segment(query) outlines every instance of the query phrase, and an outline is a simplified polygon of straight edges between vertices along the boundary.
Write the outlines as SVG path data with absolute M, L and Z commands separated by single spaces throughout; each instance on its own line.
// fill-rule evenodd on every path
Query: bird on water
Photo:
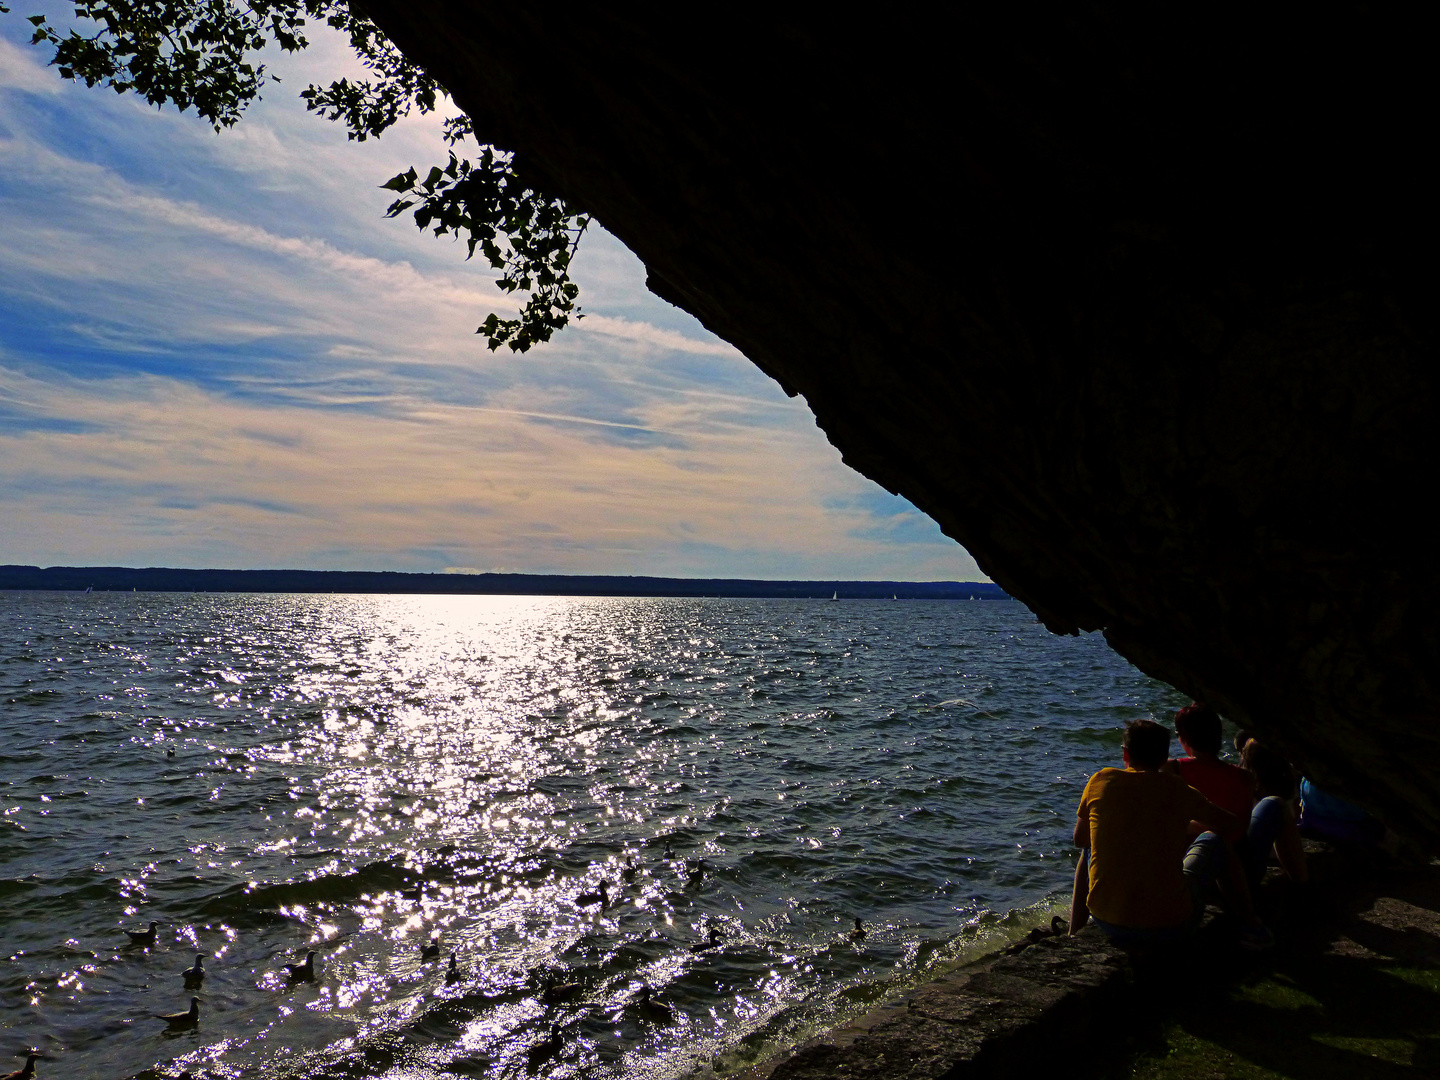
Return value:
M 588 906 L 599 904 L 602 910 L 610 906 L 609 893 L 609 886 L 607 881 L 602 880 L 599 884 L 597 892 L 587 892 L 579 894 L 575 899 L 575 903 L 580 906 Z
M 543 1040 L 531 1047 L 527 1052 L 527 1064 L 531 1072 L 557 1055 L 563 1046 L 559 1025 L 552 1022 L 549 1035 Z
M 292 982 L 302 981 L 309 982 L 314 980 L 314 961 L 316 953 L 309 950 L 305 962 L 298 964 L 285 963 L 284 966 L 288 980 Z
M 170 1030 L 185 1030 L 192 1029 L 198 1026 L 200 999 L 192 996 L 190 1007 L 187 1012 L 168 1014 L 153 1014 L 156 1019 L 165 1020 Z
M 854 942 L 859 942 L 865 939 L 867 932 L 860 917 L 855 917 L 854 922 L 854 926 L 847 935 L 848 939 Z
M 638 869 L 633 856 L 628 856 L 624 868 L 621 874 L 623 882 L 627 884 L 633 884 L 638 873 Z
M 35 1062 L 41 1055 L 32 1051 L 27 1054 L 27 1061 L 24 1068 L 5 1074 L 0 1080 L 28 1080 L 35 1075 Z
M 203 967 L 203 958 L 209 954 L 197 953 L 193 968 L 187 969 L 182 973 L 187 988 L 193 988 L 199 986 L 203 981 L 205 974 Z
M 449 957 L 449 964 L 446 973 L 446 982 L 453 983 L 459 980 L 462 974 L 458 966 L 456 953 L 452 951 Z
M 724 940 L 719 929 L 715 927 L 711 927 L 708 932 L 706 941 L 692 945 L 692 951 L 702 951 L 714 948 L 720 946 Z
M 422 960 L 436 959 L 441 955 L 440 934 L 434 934 L 429 943 L 421 947 L 421 956 Z
M 578 996 L 584 989 L 583 985 L 578 982 L 562 983 L 548 978 L 544 980 L 542 992 L 539 997 L 542 1004 L 549 1005 L 555 1005 L 569 1002 Z
M 692 888 L 698 886 L 701 882 L 708 867 L 705 859 L 701 858 L 688 870 L 686 886 Z
M 652 991 L 648 984 L 642 984 L 637 996 L 636 1008 L 643 1018 L 658 1025 L 665 1025 L 673 1022 L 673 1011 L 667 1006 L 652 1000 Z
M 151 921 L 148 930 L 140 931 L 124 930 L 130 939 L 130 945 L 150 947 L 156 942 L 158 922 Z

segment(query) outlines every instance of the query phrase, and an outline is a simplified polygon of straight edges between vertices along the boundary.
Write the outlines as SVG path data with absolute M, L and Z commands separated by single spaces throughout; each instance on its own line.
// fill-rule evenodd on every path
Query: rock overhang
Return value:
M 551 9 L 472 2 L 366 0 L 364 7 L 540 185 L 592 213 L 645 261 L 652 289 L 731 342 L 807 404 L 849 465 L 918 505 L 1056 632 L 1099 630 L 1131 661 L 1278 742 L 1311 775 L 1416 835 L 1440 835 L 1435 542 L 1428 506 L 1437 466 L 1432 187 L 1419 17 L 1371 6 L 1317 5 L 1298 13 L 1058 5 L 850 22 L 789 12 L 712 12 L 704 25 L 672 13 Z

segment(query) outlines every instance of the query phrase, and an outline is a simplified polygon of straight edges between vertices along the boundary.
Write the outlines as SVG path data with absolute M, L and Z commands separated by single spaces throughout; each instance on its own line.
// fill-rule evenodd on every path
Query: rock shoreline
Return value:
M 746 1080 L 834 1080 L 837 1076 L 860 1080 L 1019 1075 L 1023 1069 L 1049 1067 L 1069 1052 L 1100 1015 L 1123 1006 L 1136 985 L 1132 958 L 1089 930 L 1075 937 L 1046 937 L 1014 953 L 974 962 L 920 987 L 901 1005 L 879 1008 L 798 1047 L 792 1053 L 739 1074 Z
M 1229 986 L 1264 973 L 1277 955 L 1333 953 L 1369 924 L 1398 922 L 1399 940 L 1426 942 L 1425 962 L 1440 961 L 1440 915 L 1428 901 L 1414 902 L 1417 886 L 1427 895 L 1440 895 L 1440 861 L 1403 869 L 1310 843 L 1313 884 L 1298 896 L 1272 878 L 1262 901 L 1281 941 L 1275 954 L 1249 954 L 1238 947 L 1232 927 L 1213 908 L 1195 939 L 1186 946 L 1163 950 L 1120 949 L 1091 927 L 1075 937 L 1044 937 L 956 969 L 916 989 L 906 1000 L 873 1010 L 736 1076 L 743 1080 L 957 1080 L 1028 1075 L 1063 1067 L 1067 1073 L 1127 1075 L 1139 1040 L 1156 1038 L 1175 1014 L 1202 997 L 1212 1004 Z

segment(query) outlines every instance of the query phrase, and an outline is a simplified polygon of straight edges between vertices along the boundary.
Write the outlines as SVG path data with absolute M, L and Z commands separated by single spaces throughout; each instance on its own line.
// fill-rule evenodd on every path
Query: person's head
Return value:
M 1123 743 L 1126 764 L 1137 769 L 1157 769 L 1165 763 L 1169 755 L 1170 731 L 1150 718 L 1127 722 Z
M 1244 748 L 1253 738 L 1252 734 L 1246 729 L 1238 729 L 1233 740 L 1233 746 L 1237 752 L 1243 752 Z
M 1176 734 L 1193 753 L 1218 756 L 1222 739 L 1222 725 L 1219 715 L 1212 709 L 1201 703 L 1196 702 L 1177 711 L 1175 718 Z
M 1295 775 L 1288 761 L 1276 751 L 1252 737 L 1244 746 L 1241 759 L 1242 766 L 1254 777 L 1260 796 L 1278 796 L 1284 799 L 1293 798 L 1295 791 Z

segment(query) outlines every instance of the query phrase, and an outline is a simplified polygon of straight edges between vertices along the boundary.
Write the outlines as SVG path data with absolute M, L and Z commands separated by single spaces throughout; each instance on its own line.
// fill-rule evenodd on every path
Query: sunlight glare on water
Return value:
M 8 593 L 0 597 L 0 833 L 3 1020 L 9 1042 L 43 1046 L 62 1075 L 387 1077 L 534 1074 L 668 1077 L 735 1068 L 924 974 L 1011 909 L 1043 901 L 1069 883 L 1071 817 L 1086 775 L 1118 757 L 1119 724 L 1184 702 L 1119 659 L 1098 638 L 1054 638 L 1014 601 L 861 602 L 474 597 Z M 149 1014 L 183 1011 L 190 998 L 179 973 L 208 952 L 199 1028 L 169 1036 Z M 122 933 L 156 919 L 157 944 L 124 948 Z M 317 952 L 314 981 L 289 981 L 282 967 Z M 869 930 L 860 944 L 845 937 L 857 915 Z M 581 902 L 606 883 L 609 905 Z M 438 960 L 420 951 L 438 935 Z

